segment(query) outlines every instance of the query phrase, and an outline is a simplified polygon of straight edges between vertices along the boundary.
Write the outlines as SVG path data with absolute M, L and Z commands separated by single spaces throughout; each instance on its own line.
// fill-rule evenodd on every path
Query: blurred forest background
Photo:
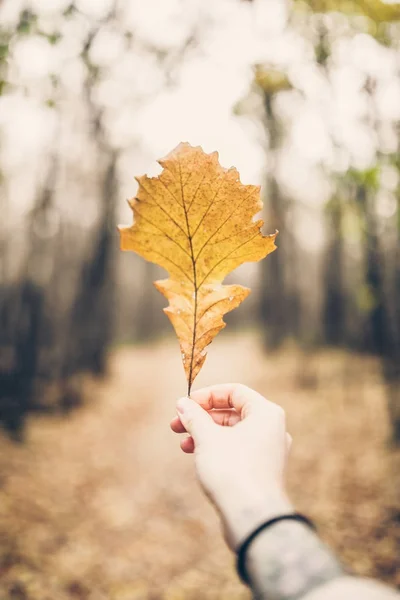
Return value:
M 278 250 L 261 264 L 241 267 L 231 279 L 252 287 L 252 296 L 228 318 L 229 329 L 211 348 L 201 383 L 239 377 L 285 406 L 304 447 L 294 458 L 292 489 L 309 506 L 300 480 L 311 468 L 317 473 L 311 510 L 324 525 L 328 539 L 358 572 L 400 583 L 396 546 L 399 540 L 400 352 L 400 4 L 378 0 L 19 0 L 0 0 L 0 421 L 3 427 L 0 451 L 0 538 L 5 541 L 0 567 L 0 590 L 15 599 L 78 598 L 246 598 L 246 592 L 233 576 L 225 550 L 220 548 L 223 577 L 208 565 L 201 570 L 196 548 L 183 550 L 166 522 L 188 510 L 189 531 L 179 529 L 179 537 L 200 537 L 205 549 L 215 534 L 215 524 L 198 497 L 176 485 L 171 492 L 160 466 L 191 481 L 190 468 L 178 460 L 174 441 L 162 442 L 153 434 L 153 447 L 139 431 L 145 424 L 163 438 L 174 398 L 185 389 L 177 341 L 169 342 L 170 325 L 161 309 L 165 302 L 150 283 L 160 275 L 160 269 L 130 253 L 120 253 L 116 224 L 132 222 L 126 199 L 135 195 L 134 175 L 158 173 L 156 162 L 182 140 L 219 153 L 222 166 L 237 166 L 243 183 L 262 184 L 266 233 L 279 229 Z M 148 530 L 126 565 L 104 574 L 114 528 L 137 540 L 136 517 L 129 512 L 125 484 L 116 492 L 93 456 L 113 455 L 115 461 L 106 467 L 127 482 L 129 461 L 121 442 L 125 440 L 144 480 L 138 506 L 146 506 L 148 521 L 160 524 L 172 563 L 154 551 L 157 531 Z M 91 537 L 106 521 L 90 522 L 90 502 L 107 488 L 111 495 L 99 503 L 113 508 L 116 521 L 102 540 Z M 81 553 L 68 572 L 53 564 L 46 573 L 44 557 L 64 552 L 75 526 L 80 530 Z M 354 480 L 347 471 L 358 450 L 364 459 Z M 185 555 L 191 563 L 178 578 L 171 566 Z M 75 501 L 88 508 L 78 524 L 69 520 L 76 511 Z M 142 571 L 137 575 L 131 565 L 142 555 Z M 331 459 L 321 464 L 319 442 Z M 331 492 L 331 476 L 345 482 Z M 163 385 L 154 383 L 154 373 L 164 373 Z M 116 550 L 122 552 L 124 535 L 119 534 Z M 64 509 L 52 514 L 51 499 Z M 182 509 L 186 493 L 194 501 Z M 77 564 L 89 564 L 78 576 Z M 202 518 L 210 523 L 200 532 Z

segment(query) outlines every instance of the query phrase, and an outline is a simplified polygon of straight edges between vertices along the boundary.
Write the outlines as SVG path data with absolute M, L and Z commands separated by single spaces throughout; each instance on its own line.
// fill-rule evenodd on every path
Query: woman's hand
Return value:
M 222 384 L 193 392 L 190 398 L 181 398 L 177 404 L 178 416 L 171 421 L 171 429 L 177 433 L 190 433 L 181 442 L 181 449 L 187 453 L 194 453 L 198 477 L 206 493 L 222 515 L 228 543 L 233 549 L 258 525 L 266 519 L 293 510 L 285 492 L 285 467 L 291 440 L 285 425 L 285 414 L 282 408 L 266 399 L 256 392 L 240 384 Z

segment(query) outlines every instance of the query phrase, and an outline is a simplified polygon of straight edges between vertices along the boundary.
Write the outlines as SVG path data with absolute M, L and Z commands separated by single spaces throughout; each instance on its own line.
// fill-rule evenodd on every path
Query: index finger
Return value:
M 265 409 L 266 405 L 272 404 L 260 394 L 248 387 L 242 384 L 232 383 L 226 384 L 219 384 L 200 389 L 191 393 L 191 398 L 206 410 L 232 408 L 241 414 L 242 419 L 258 409 Z

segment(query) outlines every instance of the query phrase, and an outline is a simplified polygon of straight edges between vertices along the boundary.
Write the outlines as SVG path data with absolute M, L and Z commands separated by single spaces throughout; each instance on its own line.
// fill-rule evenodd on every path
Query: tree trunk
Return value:
M 329 235 L 329 240 L 325 263 L 325 284 L 324 289 L 325 293 L 323 313 L 324 335 L 324 341 L 329 345 L 340 345 L 344 340 L 345 303 L 343 277 L 343 265 L 344 261 L 343 250 L 342 223 L 342 206 L 339 198 L 335 197 L 331 199 L 327 211 L 327 215 Z
M 261 294 L 260 303 L 261 321 L 263 325 L 264 339 L 265 346 L 270 349 L 276 349 L 280 347 L 286 336 L 286 304 L 284 272 L 285 214 L 285 210 L 277 181 L 270 168 L 267 184 L 266 219 L 269 228 L 278 229 L 280 233 L 277 240 L 277 244 L 280 248 L 269 256 L 267 260 L 261 262 Z M 278 124 L 272 109 L 272 95 L 265 92 L 264 97 L 267 126 L 270 138 L 269 145 L 269 151 L 272 162 L 275 158 L 279 143 L 279 131 Z
M 399 248 L 395 260 L 395 292 L 396 293 L 394 323 L 391 319 L 390 309 L 384 287 L 384 259 L 380 244 L 373 202 L 372 194 L 361 185 L 359 192 L 359 196 L 365 208 L 366 250 L 366 281 L 373 298 L 373 306 L 369 314 L 365 342 L 365 349 L 381 357 L 383 374 L 387 388 L 388 406 L 393 433 L 393 442 L 400 446 L 400 317 L 399 303 L 400 299 L 400 279 Z
M 102 212 L 96 238 L 90 255 L 83 265 L 76 297 L 71 313 L 66 354 L 63 369 L 63 377 L 67 378 L 70 374 L 88 371 L 97 374 L 104 373 L 107 347 L 111 340 L 112 334 L 114 304 L 113 291 L 114 272 L 112 263 L 114 243 L 113 227 L 116 186 L 116 154 L 110 153 L 102 187 Z

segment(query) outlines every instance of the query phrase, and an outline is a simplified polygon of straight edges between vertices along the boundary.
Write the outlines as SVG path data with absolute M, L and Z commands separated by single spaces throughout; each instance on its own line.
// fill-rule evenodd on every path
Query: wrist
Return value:
M 226 541 L 232 550 L 236 550 L 237 548 L 246 537 L 263 522 L 277 516 L 289 513 L 294 512 L 294 508 L 283 489 L 276 489 L 264 493 L 260 490 L 252 490 L 246 489 L 244 493 L 230 495 L 229 500 L 223 504 L 219 506 L 224 528 Z

